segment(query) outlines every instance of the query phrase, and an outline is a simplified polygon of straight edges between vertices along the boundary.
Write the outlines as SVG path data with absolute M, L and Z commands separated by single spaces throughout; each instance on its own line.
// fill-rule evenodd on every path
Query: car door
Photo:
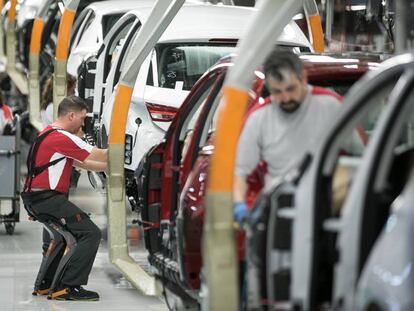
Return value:
M 388 73 L 395 79 L 389 83 L 382 82 L 381 71 L 371 73 L 357 82 L 346 96 L 343 105 L 344 110 L 339 119 L 333 122 L 314 150 L 305 156 L 303 161 L 285 176 L 274 180 L 273 187 L 264 191 L 268 202 L 263 209 L 259 201 L 254 214 L 266 213 L 264 217 L 254 216 L 258 223 L 250 229 L 256 232 L 256 236 L 260 235 L 262 226 L 266 226 L 266 252 L 262 255 L 258 249 L 254 258 L 261 262 L 256 267 L 263 279 L 259 279 L 261 297 L 257 301 L 265 299 L 276 306 L 278 302 L 294 306 L 299 305 L 306 309 L 316 309 L 325 303 L 333 303 L 335 273 L 337 263 L 354 251 L 336 249 L 338 232 L 343 226 L 341 219 L 346 212 L 350 189 L 357 180 L 363 157 L 367 156 L 372 134 L 387 108 L 386 100 L 395 84 L 397 76 L 394 69 Z M 361 128 L 368 134 L 364 143 L 358 134 Z M 345 276 L 349 276 L 349 265 L 347 265 Z M 356 203 L 348 208 L 356 210 Z M 354 245 L 347 239 L 346 245 Z
M 82 61 L 86 55 L 93 53 L 99 49 L 99 43 L 102 36 L 101 16 L 96 15 L 93 10 L 89 9 L 87 13 L 83 23 L 80 25 L 79 30 L 75 37 L 71 51 L 68 58 L 67 67 L 68 73 L 69 73 L 75 76 L 77 75 L 77 70 Z
M 411 266 L 412 258 L 408 240 L 411 235 L 411 229 L 406 225 L 398 224 L 396 213 L 401 193 L 409 178 L 413 165 L 413 132 L 414 64 L 412 55 L 403 55 L 393 59 L 394 63 L 390 69 L 397 71 L 394 76 L 388 75 L 383 77 L 394 86 L 387 100 L 388 106 L 378 123 L 378 128 L 373 135 L 372 142 L 361 164 L 361 168 L 356 176 L 346 203 L 342 224 L 343 228 L 340 232 L 339 250 L 345 254 L 338 264 L 335 293 L 335 301 L 343 300 L 350 306 L 354 307 L 356 286 L 363 270 L 368 270 L 380 286 L 363 289 L 373 291 L 364 297 L 367 308 L 373 296 L 382 302 L 376 305 L 391 305 L 393 301 L 401 303 L 402 309 L 411 309 L 413 304 L 406 304 L 411 298 L 405 299 L 405 294 L 412 292 L 412 287 L 409 283 L 412 276 L 405 267 Z M 390 283 L 382 273 L 385 268 L 390 276 L 401 274 L 401 280 L 408 280 L 396 284 Z M 389 245 L 390 238 L 400 237 L 392 242 L 393 248 L 384 253 L 387 238 Z M 344 269 L 351 264 L 354 268 L 352 274 Z M 376 249 L 381 249 L 380 236 L 382 236 L 382 252 Z M 395 230 L 391 230 L 393 221 L 395 221 Z M 372 258 L 376 253 L 376 261 Z
M 129 45 L 136 32 L 138 32 L 141 24 L 136 16 L 127 14 L 120 19 L 108 33 L 104 40 L 103 47 L 98 53 L 97 69 L 95 83 L 95 94 L 93 111 L 99 120 L 103 109 L 102 105 L 105 101 L 105 91 L 108 83 L 107 79 L 110 71 L 113 65 L 118 63 L 117 59 L 125 57 L 125 52 L 123 48 L 125 45 Z
M 138 195 L 138 201 L 142 209 L 143 225 L 145 229 L 147 248 L 152 254 L 160 249 L 160 242 L 159 238 L 165 230 L 169 231 L 169 223 L 176 215 L 179 186 L 180 163 L 182 156 L 182 150 L 186 136 L 189 130 L 193 129 L 195 120 L 205 104 L 213 97 L 217 84 L 217 78 L 221 72 L 212 72 L 199 82 L 178 112 L 165 136 L 164 142 L 151 149 L 140 163 L 137 173 Z
M 191 289 L 200 289 L 200 273 L 202 265 L 201 246 L 201 240 L 203 229 L 205 210 L 205 198 L 208 172 L 211 156 L 214 151 L 213 137 L 217 122 L 223 95 L 221 91 L 223 78 L 217 80 L 217 91 L 214 93 L 215 97 L 203 107 L 203 111 L 199 115 L 190 140 L 181 161 L 180 180 L 179 184 L 180 190 L 180 194 L 178 213 L 176 220 L 177 226 L 177 241 L 179 253 L 178 260 L 180 263 L 182 277 Z M 257 75 L 250 93 L 251 95 L 251 105 L 259 99 L 263 86 L 263 75 L 257 72 Z M 236 234 L 238 244 L 239 258 L 244 258 L 244 236 L 239 230 Z M 220 65 L 224 76 L 230 63 L 222 62 Z
M 348 256 L 354 257 L 357 252 L 355 248 L 358 243 L 350 243 L 350 235 L 343 247 L 336 248 L 338 232 L 345 226 L 343 221 L 351 208 L 357 213 L 362 196 L 350 206 L 350 187 L 354 188 L 366 158 L 369 154 L 369 148 L 372 143 L 372 135 L 388 110 L 387 101 L 399 75 L 395 68 L 386 67 L 384 69 L 372 72 L 359 81 L 345 97 L 343 114 L 334 122 L 313 153 L 309 154 L 305 173 L 296 187 L 297 182 L 287 181 L 293 177 L 289 174 L 285 179 L 284 186 L 277 185 L 276 193 L 272 194 L 272 213 L 269 219 L 288 219 L 292 226 L 291 242 L 288 248 L 277 247 L 277 223 L 272 222 L 269 226 L 268 236 L 273 243 L 268 243 L 266 268 L 270 271 L 267 281 L 267 298 L 271 301 L 282 301 L 300 304 L 306 309 L 315 309 L 326 303 L 332 307 L 339 303 L 346 309 L 351 308 L 343 294 L 340 301 L 333 301 L 334 291 L 342 292 L 347 286 L 346 295 L 352 295 L 353 291 L 349 287 L 355 275 L 355 263 L 343 266 L 342 278 L 336 274 L 342 263 L 346 262 Z M 368 133 L 367 144 L 363 144 L 357 133 L 361 127 Z M 279 202 L 280 198 L 291 194 L 295 198 L 285 205 Z M 291 259 L 281 265 L 280 260 L 286 253 Z M 358 225 L 359 221 L 354 213 L 353 223 Z M 351 235 L 359 234 L 354 226 Z M 287 273 L 287 277 L 282 277 L 282 272 Z M 279 296 L 281 292 L 285 293 L 283 297 Z M 383 79 L 384 75 L 391 79 Z

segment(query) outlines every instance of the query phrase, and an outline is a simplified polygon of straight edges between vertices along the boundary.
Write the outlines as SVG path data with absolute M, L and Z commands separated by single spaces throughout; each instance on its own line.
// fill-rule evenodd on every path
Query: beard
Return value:
M 278 106 L 283 112 L 288 113 L 292 113 L 294 112 L 300 107 L 301 103 L 297 101 L 291 100 L 292 101 L 284 102 L 280 102 Z

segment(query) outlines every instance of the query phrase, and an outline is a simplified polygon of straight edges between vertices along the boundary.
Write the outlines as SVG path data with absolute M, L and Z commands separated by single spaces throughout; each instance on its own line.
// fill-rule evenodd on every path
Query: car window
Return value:
M 139 32 L 141 26 L 141 22 L 133 17 L 129 22 L 133 21 L 132 26 L 128 26 L 128 28 L 123 30 L 121 34 L 118 35 L 118 38 L 122 38 L 118 43 L 114 51 L 114 55 L 112 57 L 112 61 L 116 66 L 113 81 L 113 87 L 117 84 L 120 78 L 122 70 L 124 67 L 126 62 L 129 58 L 125 56 L 129 55 L 129 52 L 133 45 L 135 38 Z
M 105 80 L 109 72 L 112 65 L 120 52 L 125 41 L 125 38 L 133 25 L 134 25 L 134 19 L 128 19 L 119 29 L 118 27 L 118 32 L 112 36 L 111 40 L 109 42 L 109 46 L 106 52 L 105 58 L 105 62 L 104 66 L 105 66 L 104 76 Z M 137 27 L 136 23 L 134 27 Z
M 195 126 L 198 119 L 202 110 L 206 103 L 209 95 L 212 89 L 217 78 L 217 75 L 212 75 L 202 88 L 196 96 L 193 96 L 194 103 L 190 104 L 192 107 L 183 124 L 180 130 L 179 139 L 183 144 L 181 156 L 183 160 L 188 150 L 189 145 L 192 138 Z
M 186 134 L 186 132 L 193 130 L 200 113 L 203 108 L 207 98 L 213 85 L 215 80 L 212 77 L 208 82 L 207 84 L 208 86 L 204 88 L 203 92 L 197 96 L 195 98 L 196 102 L 193 105 L 193 107 L 185 121 L 180 133 L 180 139 L 182 139 Z
M 349 127 L 337 135 L 339 149 L 337 149 L 338 154 L 331 185 L 331 191 L 332 195 L 331 200 L 332 211 L 334 215 L 339 215 L 348 192 L 354 175 L 358 168 L 374 130 L 378 122 L 380 116 L 386 106 L 389 94 L 393 85 L 390 85 L 378 90 L 378 93 L 371 97 L 366 105 L 364 111 L 358 118 L 359 120 L 355 122 L 353 127 Z
M 400 113 L 400 117 L 398 121 L 394 121 L 394 125 L 399 134 L 394 138 L 392 134 L 388 135 L 387 143 L 391 143 L 392 157 L 387 164 L 387 160 L 381 160 L 381 167 L 386 167 L 387 173 L 382 177 L 380 172 L 377 176 L 376 179 L 381 185 L 376 192 L 391 199 L 387 202 L 390 202 L 395 199 L 402 191 L 408 179 L 413 167 L 414 161 L 414 119 L 413 114 L 414 106 L 410 104 L 414 101 L 414 93 L 412 90 L 410 94 L 405 96 L 405 108 Z M 382 159 L 388 159 L 385 151 Z M 390 129 L 388 133 L 393 132 Z M 385 178 L 384 182 L 381 178 Z
M 123 15 L 124 14 L 113 14 L 111 15 L 104 15 L 102 19 L 102 27 L 103 37 L 105 37 L 109 31 L 110 31 L 113 26 Z
M 224 56 L 234 52 L 234 44 L 191 43 L 190 43 L 184 44 L 160 44 L 156 46 L 156 53 L 158 68 L 158 83 L 159 87 L 166 88 L 184 90 L 190 90 L 198 79 L 215 63 Z

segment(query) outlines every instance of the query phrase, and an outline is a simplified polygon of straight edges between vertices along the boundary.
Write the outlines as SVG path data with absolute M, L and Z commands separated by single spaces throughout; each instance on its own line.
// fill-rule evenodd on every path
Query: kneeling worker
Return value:
M 80 285 L 86 285 L 101 239 L 101 234 L 100 230 L 79 207 L 68 200 L 68 195 L 72 166 L 100 172 L 107 170 L 107 150 L 94 147 L 88 144 L 76 135 L 84 124 L 88 107 L 81 98 L 74 96 L 68 96 L 62 100 L 58 108 L 58 116 L 55 122 L 49 125 L 41 132 L 30 150 L 27 163 L 29 172 L 22 195 L 25 205 L 29 205 L 35 215 L 42 215 L 45 219 L 49 216 L 53 219 L 64 219 L 65 228 L 75 237 L 77 245 L 63 273 L 59 283 L 51 297 L 60 300 L 99 300 L 99 295 L 95 292 L 86 290 Z M 50 287 L 58 264 L 53 264 L 47 271 L 42 287 L 45 291 Z

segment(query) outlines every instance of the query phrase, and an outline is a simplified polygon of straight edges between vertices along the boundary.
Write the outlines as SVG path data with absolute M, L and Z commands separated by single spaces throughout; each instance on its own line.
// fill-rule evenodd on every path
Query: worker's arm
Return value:
M 87 160 L 107 163 L 108 159 L 107 153 L 107 149 L 101 149 L 94 147 L 91 152 L 89 156 L 88 155 Z
M 93 147 L 88 157 L 84 160 L 82 162 L 75 160 L 73 165 L 78 168 L 80 168 L 91 171 L 99 172 L 103 172 L 107 170 L 107 163 L 108 159 L 107 154 L 107 149 L 101 149 L 94 147 Z
M 98 161 L 90 160 L 89 157 L 82 162 L 75 160 L 73 166 L 87 170 L 92 171 L 99 172 L 103 172 L 107 170 L 107 162 Z
M 243 175 L 243 177 L 239 176 L 235 176 L 234 178 L 233 195 L 233 201 L 237 203 L 238 202 L 244 202 L 245 200 L 246 193 L 247 189 L 247 184 L 246 179 Z

